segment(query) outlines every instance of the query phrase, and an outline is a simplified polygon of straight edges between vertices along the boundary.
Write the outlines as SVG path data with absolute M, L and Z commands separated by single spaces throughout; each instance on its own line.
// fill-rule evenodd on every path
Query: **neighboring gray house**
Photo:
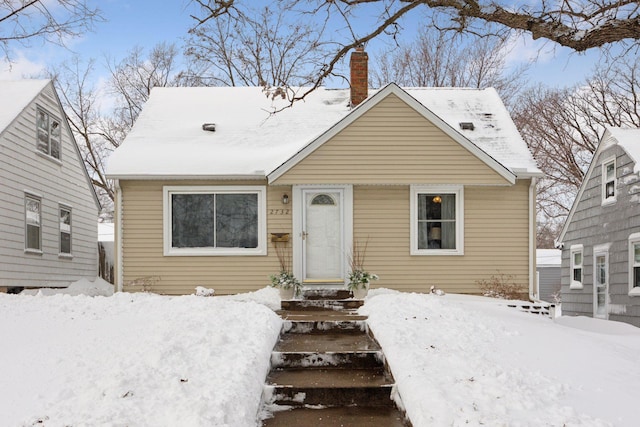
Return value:
M 564 315 L 582 315 L 627 322 L 640 328 L 640 129 L 608 128 L 604 133 L 559 238 L 559 243 L 563 249 L 562 258 L 562 310 Z
M 538 276 L 539 299 L 552 303 L 556 303 L 557 299 L 560 295 L 561 283 L 561 259 L 562 251 L 558 249 L 536 249 L 536 268 Z
M 9 291 L 26 287 L 65 286 L 81 278 L 93 278 L 97 276 L 97 218 L 100 206 L 83 164 L 82 158 L 51 80 L 18 80 L 14 81 L 0 81 L 0 290 Z

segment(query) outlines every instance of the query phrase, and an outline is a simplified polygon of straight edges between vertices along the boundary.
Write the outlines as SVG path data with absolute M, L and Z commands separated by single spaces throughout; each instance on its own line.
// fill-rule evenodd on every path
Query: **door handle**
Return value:
M 302 240 L 306 240 L 306 238 L 308 235 L 308 233 L 304 231 L 303 230 L 301 234 Z

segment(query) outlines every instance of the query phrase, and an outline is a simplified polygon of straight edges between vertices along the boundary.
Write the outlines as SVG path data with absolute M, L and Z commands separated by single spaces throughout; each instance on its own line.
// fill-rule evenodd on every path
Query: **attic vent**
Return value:
M 461 130 L 469 130 L 473 131 L 475 128 L 474 124 L 471 122 L 460 122 L 459 125 Z
M 216 128 L 216 127 L 215 123 L 205 123 L 202 125 L 202 129 L 206 131 L 215 132 Z
M 489 112 L 490 113 L 485 113 L 483 114 L 486 119 L 488 119 L 492 118 L 493 114 Z

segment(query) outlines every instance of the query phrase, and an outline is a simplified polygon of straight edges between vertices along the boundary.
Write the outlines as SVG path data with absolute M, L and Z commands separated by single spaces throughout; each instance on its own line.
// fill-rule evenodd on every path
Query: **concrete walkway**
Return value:
M 394 380 L 384 361 L 384 355 L 379 345 L 368 331 L 365 316 L 358 315 L 356 311 L 363 301 L 351 299 L 348 291 L 315 292 L 306 291 L 302 300 L 282 301 L 282 309 L 279 313 L 285 320 L 281 337 L 272 354 L 270 371 L 264 389 L 264 408 L 274 415 L 263 422 L 263 426 L 410 426 L 403 413 L 398 410 L 392 398 Z

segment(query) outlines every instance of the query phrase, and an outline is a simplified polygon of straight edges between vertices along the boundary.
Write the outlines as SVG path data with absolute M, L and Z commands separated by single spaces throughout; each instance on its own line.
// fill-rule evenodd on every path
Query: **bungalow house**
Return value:
M 63 287 L 82 278 L 95 278 L 97 274 L 97 229 L 96 224 L 100 206 L 84 166 L 82 158 L 51 80 L 0 81 L 0 290 L 11 291 L 32 287 Z
M 577 315 L 622 321 L 640 327 L 640 129 L 607 128 L 603 134 L 558 240 L 562 250 L 562 315 Z
M 392 83 L 378 90 L 367 90 L 366 53 L 358 50 L 352 54 L 352 90 L 318 89 L 290 106 L 288 98 L 304 89 L 289 88 L 269 91 L 256 87 L 154 88 L 131 133 L 110 158 L 107 174 L 116 181 L 116 288 L 124 291 L 146 289 L 165 294 L 191 294 L 196 286 L 214 288 L 219 295 L 254 290 L 269 284 L 268 276 L 280 271 L 275 245 L 288 245 L 294 274 L 308 286 L 344 286 L 354 241 L 366 246 L 365 268 L 381 276 L 376 285 L 407 291 L 428 292 L 432 284 L 448 292 L 479 293 L 477 282 L 503 272 L 535 292 L 535 180 L 542 175 L 495 90 L 402 88 Z

